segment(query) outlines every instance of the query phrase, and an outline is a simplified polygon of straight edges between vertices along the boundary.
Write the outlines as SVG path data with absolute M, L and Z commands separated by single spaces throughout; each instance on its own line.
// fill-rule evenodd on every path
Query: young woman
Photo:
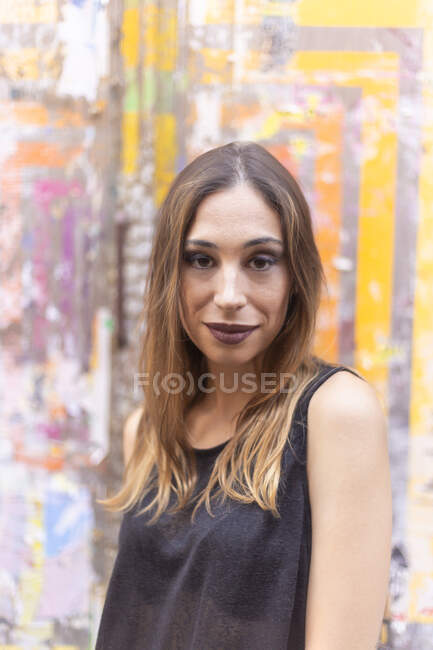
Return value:
M 96 650 L 256 650 L 373 650 L 378 640 L 386 599 L 391 547 L 392 502 L 385 416 L 374 388 L 353 369 L 325 361 L 312 353 L 317 311 L 325 278 L 314 239 L 309 209 L 295 178 L 263 146 L 250 142 L 233 142 L 201 154 L 177 175 L 158 213 L 146 289 L 143 319 L 146 324 L 138 375 L 144 392 L 143 405 L 129 417 L 124 428 L 125 472 L 122 487 L 116 495 L 99 503 L 123 513 L 118 549 L 99 629 Z

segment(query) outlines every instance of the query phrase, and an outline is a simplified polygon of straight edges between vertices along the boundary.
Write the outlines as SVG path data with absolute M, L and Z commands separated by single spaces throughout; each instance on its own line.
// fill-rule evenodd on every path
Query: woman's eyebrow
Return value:
M 242 248 L 245 248 L 267 243 L 275 243 L 283 247 L 283 243 L 281 240 L 271 237 L 262 237 L 247 241 L 243 244 Z M 218 246 L 214 243 L 209 241 L 198 239 L 189 239 L 185 241 L 186 245 L 190 244 L 209 248 L 218 249 Z

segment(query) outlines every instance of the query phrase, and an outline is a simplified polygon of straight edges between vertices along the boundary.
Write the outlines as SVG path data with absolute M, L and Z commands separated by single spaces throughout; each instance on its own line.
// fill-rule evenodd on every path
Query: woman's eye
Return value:
M 211 269 L 213 259 L 203 253 L 190 253 L 188 252 L 184 254 L 184 259 L 188 264 L 194 268 L 202 270 Z M 249 261 L 249 265 L 254 264 L 251 268 L 256 271 L 266 271 L 279 261 L 274 257 L 272 257 L 259 255 L 254 257 Z
M 202 266 L 201 263 L 197 265 L 194 266 L 194 263 L 199 261 L 200 260 L 205 262 L 210 260 L 211 259 L 207 256 L 202 254 L 198 254 L 186 253 L 184 256 L 185 261 L 195 268 L 204 269 L 206 269 L 210 267 L 208 266 Z
M 259 268 L 253 269 L 255 270 L 262 271 L 267 270 L 275 264 L 277 260 L 273 257 L 256 256 L 250 261 L 258 261 L 259 263 Z M 265 267 L 262 266 L 264 263 Z

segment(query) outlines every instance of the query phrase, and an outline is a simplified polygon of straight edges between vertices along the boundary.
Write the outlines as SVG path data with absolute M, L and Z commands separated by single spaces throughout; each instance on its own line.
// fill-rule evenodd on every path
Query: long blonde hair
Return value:
M 113 497 L 97 501 L 112 511 L 130 510 L 154 489 L 154 497 L 136 515 L 156 509 L 147 523 L 153 524 L 164 511 L 177 512 L 196 499 L 192 519 L 202 501 L 211 515 L 210 499 L 213 491 L 224 500 L 228 497 L 246 503 L 255 502 L 278 518 L 277 498 L 283 449 L 289 438 L 293 414 L 299 397 L 308 383 L 319 373 L 318 359 L 312 352 L 318 307 L 320 303 L 322 286 L 326 286 L 325 276 L 314 238 L 309 207 L 296 180 L 284 166 L 262 146 L 253 142 L 237 141 L 210 150 L 197 157 L 177 175 L 158 211 L 141 318 L 145 325 L 138 366 L 139 375 L 151 378 L 143 387 L 144 399 L 132 454 L 125 468 L 121 488 Z M 193 494 L 197 479 L 196 457 L 186 437 L 185 414 L 190 406 L 199 402 L 205 394 L 197 389 L 197 381 L 206 366 L 206 359 L 188 337 L 181 323 L 179 308 L 180 275 L 184 242 L 200 202 L 211 193 L 229 188 L 241 183 L 247 183 L 260 192 L 267 204 L 279 215 L 284 241 L 288 270 L 294 284 L 283 327 L 265 353 L 261 372 L 288 373 L 292 378 L 292 388 L 282 391 L 280 386 L 271 391 L 254 394 L 238 415 L 234 434 L 219 454 L 207 485 L 198 496 Z M 191 391 L 154 390 L 152 379 L 159 373 L 159 377 L 181 376 L 193 378 Z M 178 500 L 169 508 L 172 491 Z

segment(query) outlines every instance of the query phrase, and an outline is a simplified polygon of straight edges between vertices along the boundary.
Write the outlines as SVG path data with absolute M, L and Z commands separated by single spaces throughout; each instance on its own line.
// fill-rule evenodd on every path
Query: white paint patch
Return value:
M 221 119 L 221 99 L 217 92 L 211 92 L 206 89 L 203 92 L 197 91 L 194 98 L 197 117 L 192 133 L 192 147 L 195 152 L 201 152 L 219 143 Z
M 92 400 L 90 438 L 94 449 L 90 454 L 90 459 L 93 464 L 99 464 L 108 453 L 109 447 L 110 407 L 111 375 L 112 324 L 112 315 L 108 308 L 100 307 L 95 316 L 96 321 L 94 347 L 94 361 L 95 365 L 92 375 Z
M 207 4 L 205 0 L 190 0 L 189 5 L 189 15 L 188 19 L 190 24 L 193 26 L 205 25 L 206 21 L 206 6 Z
M 337 256 L 333 258 L 332 263 L 333 267 L 338 270 L 346 272 L 351 271 L 354 269 L 354 265 L 352 260 L 349 258 L 340 256 L 340 257 Z
M 97 97 L 99 80 L 108 75 L 109 67 L 109 27 L 107 15 L 107 7 L 96 0 L 83 0 L 82 6 L 78 6 L 71 1 L 62 7 L 62 15 L 63 19 L 59 24 L 58 33 L 60 39 L 63 43 L 65 56 L 61 75 L 57 89 L 58 95 L 71 95 L 75 97 L 84 97 L 89 101 L 94 101 Z

